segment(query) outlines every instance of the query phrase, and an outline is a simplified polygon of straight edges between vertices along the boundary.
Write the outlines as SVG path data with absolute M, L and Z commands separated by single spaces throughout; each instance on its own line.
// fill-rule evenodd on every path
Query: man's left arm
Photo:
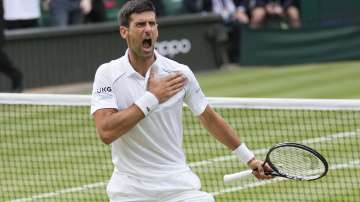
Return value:
M 269 179 L 272 177 L 265 175 L 264 170 L 269 170 L 268 166 L 263 167 L 263 161 L 257 159 L 248 152 L 250 152 L 244 143 L 242 143 L 234 130 L 223 118 L 208 105 L 207 106 L 203 113 L 199 115 L 199 119 L 202 124 L 210 133 L 213 136 L 219 141 L 226 146 L 245 163 L 247 163 L 250 168 L 255 171 L 252 173 L 259 179 Z M 248 161 L 247 158 L 251 158 Z
M 227 146 L 231 151 L 235 150 L 241 143 L 240 139 L 237 137 L 235 131 L 231 128 L 229 124 L 227 124 L 223 118 L 208 105 L 205 109 L 203 113 L 199 116 L 200 121 L 202 124 L 211 134 L 213 136 L 219 141 L 223 144 Z

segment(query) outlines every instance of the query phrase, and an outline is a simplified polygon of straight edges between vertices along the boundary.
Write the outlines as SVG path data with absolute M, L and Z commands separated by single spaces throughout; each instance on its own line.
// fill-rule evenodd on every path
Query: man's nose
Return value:
M 144 28 L 144 31 L 147 32 L 148 32 L 152 31 L 153 27 L 148 23 L 147 22 Z

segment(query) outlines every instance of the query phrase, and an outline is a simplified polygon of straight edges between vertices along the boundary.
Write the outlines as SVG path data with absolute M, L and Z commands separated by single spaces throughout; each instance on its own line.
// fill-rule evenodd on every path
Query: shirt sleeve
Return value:
M 105 67 L 107 66 L 105 65 L 101 66 L 100 66 L 95 75 L 93 86 L 91 101 L 91 114 L 92 114 L 99 109 L 108 108 L 113 108 L 117 109 L 117 104 L 115 95 L 113 91 L 112 81 L 111 77 L 110 79 L 111 74 L 106 74 Z
M 186 89 L 186 93 L 184 101 L 188 106 L 192 112 L 195 116 L 198 116 L 203 113 L 205 109 L 208 104 L 208 102 L 201 88 L 192 71 L 188 70 L 186 75 L 188 80 L 187 88 Z

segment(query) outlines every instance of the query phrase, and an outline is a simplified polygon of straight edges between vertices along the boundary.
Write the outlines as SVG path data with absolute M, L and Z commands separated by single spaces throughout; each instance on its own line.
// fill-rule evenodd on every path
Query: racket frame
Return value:
M 270 148 L 266 156 L 264 164 L 268 164 L 273 171 L 271 172 L 265 173 L 272 176 L 288 178 L 289 179 L 310 181 L 319 179 L 323 177 L 327 174 L 328 170 L 328 163 L 326 160 L 320 153 L 313 149 L 305 145 L 293 142 L 283 142 L 285 143 L 281 143 L 277 144 Z M 283 173 L 271 162 L 270 158 L 271 152 L 282 147 L 292 147 L 301 149 L 306 151 L 317 157 L 323 164 L 324 166 L 324 172 L 320 175 L 318 177 L 309 179 L 301 177 L 292 176 L 285 173 Z

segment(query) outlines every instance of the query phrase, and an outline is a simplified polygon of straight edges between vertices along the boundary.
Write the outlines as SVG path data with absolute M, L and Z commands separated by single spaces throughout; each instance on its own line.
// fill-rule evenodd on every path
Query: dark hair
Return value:
M 152 11 L 156 14 L 156 10 L 154 4 L 149 0 L 129 0 L 123 5 L 119 12 L 119 23 L 121 26 L 125 26 L 128 27 L 129 25 L 130 15 L 134 13 L 139 13 L 147 11 Z

